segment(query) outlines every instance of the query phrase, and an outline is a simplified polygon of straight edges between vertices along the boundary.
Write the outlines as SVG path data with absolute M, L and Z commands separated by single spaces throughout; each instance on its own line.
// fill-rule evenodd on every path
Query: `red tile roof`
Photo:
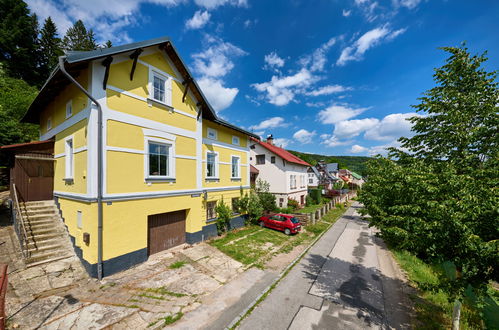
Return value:
M 259 172 L 259 170 L 252 165 L 250 163 L 250 173 L 254 173 L 258 174 Z
M 280 157 L 289 162 L 301 165 L 307 166 L 311 166 L 311 165 L 294 155 L 284 149 L 268 143 L 252 138 L 251 139 L 251 140 L 258 143 L 262 146 Z

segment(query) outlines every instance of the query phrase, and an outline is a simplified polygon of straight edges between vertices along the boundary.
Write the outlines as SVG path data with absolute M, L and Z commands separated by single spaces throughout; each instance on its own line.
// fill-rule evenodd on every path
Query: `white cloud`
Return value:
M 104 1 L 98 0 L 67 0 L 63 1 L 49 0 L 27 0 L 29 8 L 39 16 L 40 21 L 45 20 L 49 15 L 57 25 L 60 36 L 64 35 L 66 31 L 73 23 L 79 19 L 83 21 L 88 29 L 93 29 L 95 33 L 98 42 L 104 42 L 108 39 L 116 43 L 125 42 L 129 42 L 132 40 L 124 30 L 138 24 L 141 19 L 140 10 L 141 5 L 147 3 L 169 8 L 187 2 L 187 0 L 108 0 Z
M 311 91 L 306 93 L 306 95 L 312 96 L 331 95 L 329 94 L 339 93 L 347 91 L 351 91 L 352 89 L 351 87 L 347 87 L 339 85 L 328 85 Z
M 300 59 L 300 63 L 303 67 L 307 67 L 312 72 L 319 71 L 323 71 L 326 63 L 327 63 L 327 53 L 332 46 L 337 42 L 337 38 L 333 37 L 319 47 L 319 48 L 315 49 L 313 53 L 309 55 L 307 55 Z
M 214 9 L 220 6 L 227 5 L 229 5 L 239 7 L 248 7 L 247 0 L 194 0 L 194 1 L 198 6 L 203 7 L 207 9 Z
M 273 68 L 280 68 L 284 66 L 285 62 L 285 60 L 277 55 L 275 52 L 271 52 L 270 54 L 265 55 L 264 60 L 266 64 L 266 67 Z
M 263 130 L 271 128 L 284 127 L 288 126 L 288 125 L 283 117 L 273 117 L 263 121 L 256 125 L 250 126 L 249 129 L 252 130 Z
M 316 133 L 315 131 L 310 132 L 304 129 L 301 129 L 294 133 L 293 138 L 297 140 L 303 144 L 307 144 L 312 143 L 312 140 Z
M 205 39 L 205 50 L 202 52 L 193 54 L 195 71 L 204 76 L 211 77 L 221 77 L 225 75 L 233 69 L 234 64 L 231 58 L 246 55 L 248 54 L 238 47 L 228 42 L 225 42 L 219 38 L 208 36 Z
M 364 138 L 372 140 L 381 140 L 379 141 L 397 139 L 402 136 L 410 137 L 412 134 L 411 130 L 412 124 L 406 119 L 415 116 L 420 116 L 415 113 L 394 113 L 386 116 L 374 126 L 366 131 Z
M 223 86 L 223 82 L 219 79 L 212 78 L 208 77 L 203 77 L 197 80 L 197 81 L 201 89 L 214 109 L 218 112 L 230 106 L 233 102 L 239 91 L 238 88 L 228 88 Z
M 199 29 L 206 25 L 210 19 L 211 15 L 209 12 L 199 10 L 195 12 L 194 16 L 186 21 L 185 25 L 187 29 L 196 30 L 194 29 Z
M 343 49 L 336 63 L 337 65 L 341 66 L 345 64 L 350 61 L 360 61 L 363 57 L 364 53 L 371 48 L 379 44 L 384 41 L 390 41 L 406 31 L 406 29 L 401 29 L 394 31 L 390 29 L 386 24 L 384 26 L 373 29 L 369 31 L 364 34 L 350 46 Z
M 348 106 L 340 105 L 333 105 L 320 111 L 318 115 L 319 120 L 324 124 L 335 124 L 347 120 L 356 116 L 368 109 L 369 108 L 353 108 Z
M 257 24 L 258 23 L 258 19 L 250 20 L 252 19 L 249 19 L 245 20 L 243 24 L 245 28 L 248 28 Z
M 347 120 L 339 122 L 335 125 L 335 128 L 333 134 L 340 139 L 345 138 L 352 138 L 378 125 L 379 120 L 374 118 L 367 118 L 365 119 L 351 120 Z
M 321 143 L 322 144 L 326 145 L 328 147 L 335 147 L 339 146 L 352 144 L 353 142 L 352 140 L 342 141 L 339 140 L 336 136 L 328 134 L 323 134 L 320 136 L 322 140 Z
M 343 9 L 342 11 L 342 15 L 345 17 L 349 17 L 351 14 L 351 10 L 347 10 Z
M 251 85 L 259 92 L 265 93 L 265 96 L 269 103 L 279 106 L 283 106 L 293 101 L 296 93 L 315 82 L 316 78 L 307 69 L 303 68 L 300 71 L 293 75 L 285 76 L 272 76 L 271 81 L 263 83 L 256 83 Z
M 399 3 L 401 6 L 406 7 L 410 9 L 413 9 L 418 6 L 421 1 L 422 0 L 401 0 Z
M 355 0 L 355 4 L 361 11 L 369 23 L 375 20 L 380 16 L 375 12 L 380 8 L 378 1 L 368 0 Z
M 395 140 L 389 143 L 382 145 L 375 146 L 371 147 L 368 149 L 368 153 L 370 156 L 374 156 L 379 154 L 385 156 L 388 154 L 387 148 L 393 147 L 401 149 L 405 151 L 407 151 L 406 149 L 402 148 L 400 148 L 401 144 L 401 143 Z
M 274 142 L 273 140 L 274 145 L 275 145 L 282 148 L 286 148 L 290 145 L 292 141 L 288 140 L 290 139 L 282 138 L 274 138 Z
M 363 147 L 362 146 L 355 144 L 357 145 L 353 145 L 350 150 L 351 153 L 356 153 L 354 154 L 360 153 L 364 153 L 369 150 L 367 149 L 369 148 Z

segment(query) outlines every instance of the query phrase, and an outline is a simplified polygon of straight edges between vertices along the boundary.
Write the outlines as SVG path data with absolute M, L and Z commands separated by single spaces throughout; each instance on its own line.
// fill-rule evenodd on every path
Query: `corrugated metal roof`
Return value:
M 334 172 L 338 171 L 338 163 L 328 163 L 327 165 L 326 163 L 326 168 L 327 172 Z

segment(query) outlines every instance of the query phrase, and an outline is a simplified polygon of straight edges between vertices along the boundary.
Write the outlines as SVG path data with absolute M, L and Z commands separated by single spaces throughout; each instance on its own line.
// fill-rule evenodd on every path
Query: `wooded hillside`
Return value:
M 299 151 L 288 150 L 288 151 L 312 165 L 316 165 L 319 160 L 323 160 L 327 163 L 338 163 L 340 169 L 348 169 L 357 173 L 364 176 L 366 171 L 366 162 L 372 157 L 358 156 L 331 156 L 298 152 Z

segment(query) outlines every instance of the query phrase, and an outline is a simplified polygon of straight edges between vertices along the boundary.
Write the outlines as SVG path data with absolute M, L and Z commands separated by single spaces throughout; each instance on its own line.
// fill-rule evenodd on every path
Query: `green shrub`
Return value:
M 297 201 L 293 199 L 288 199 L 288 208 L 292 208 L 292 210 L 295 210 L 299 208 L 299 204 L 298 201 Z
M 247 212 L 248 216 L 247 223 L 253 222 L 256 223 L 258 219 L 262 216 L 263 212 L 263 207 L 262 207 L 260 202 L 259 197 L 256 193 L 252 192 L 249 195 L 248 199 L 247 208 Z
M 266 192 L 262 192 L 257 194 L 260 201 L 260 203 L 264 211 L 268 211 L 270 212 L 275 211 L 277 207 L 276 204 L 276 198 L 272 193 Z
M 309 193 L 309 195 L 313 201 L 313 204 L 320 204 L 322 200 L 322 196 L 321 194 L 322 190 L 320 189 L 311 189 Z
M 216 224 L 217 226 L 217 230 L 219 235 L 228 230 L 232 214 L 232 210 L 222 199 L 218 204 L 215 209 L 217 213 L 217 220 Z
M 311 206 L 315 203 L 314 202 L 313 198 L 309 195 L 307 195 L 306 200 L 306 206 L 309 207 L 307 206 Z

